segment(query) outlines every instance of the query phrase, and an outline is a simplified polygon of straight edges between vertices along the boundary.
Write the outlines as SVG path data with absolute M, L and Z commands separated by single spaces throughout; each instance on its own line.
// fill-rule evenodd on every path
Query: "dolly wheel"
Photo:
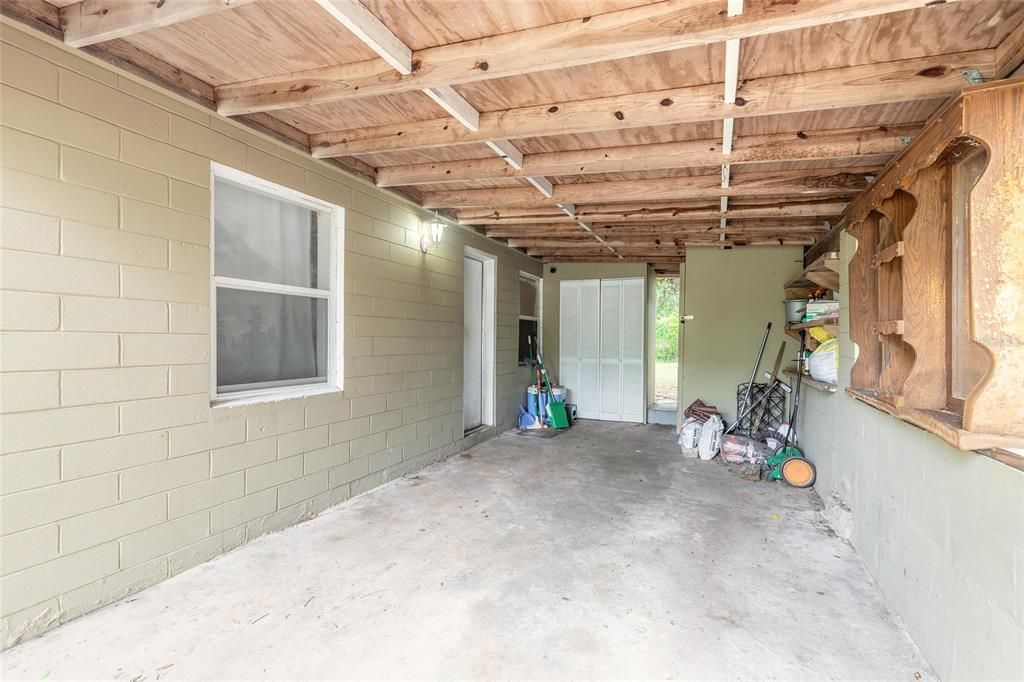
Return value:
M 812 486 L 816 479 L 816 469 L 813 463 L 808 460 L 801 457 L 790 457 L 782 462 L 781 467 L 781 476 L 784 481 L 790 485 L 799 488 L 806 488 Z

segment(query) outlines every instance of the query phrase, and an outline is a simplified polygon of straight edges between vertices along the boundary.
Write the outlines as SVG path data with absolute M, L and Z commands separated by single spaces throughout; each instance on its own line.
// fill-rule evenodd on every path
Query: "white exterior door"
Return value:
M 578 417 L 585 418 L 637 422 L 644 420 L 643 332 L 644 328 L 644 280 L 640 278 L 623 279 L 563 281 L 560 285 L 560 356 L 559 379 L 569 392 L 569 399 L 577 405 Z
M 464 432 L 482 425 L 483 376 L 483 262 L 467 257 L 464 260 L 464 326 L 463 367 L 463 408 Z

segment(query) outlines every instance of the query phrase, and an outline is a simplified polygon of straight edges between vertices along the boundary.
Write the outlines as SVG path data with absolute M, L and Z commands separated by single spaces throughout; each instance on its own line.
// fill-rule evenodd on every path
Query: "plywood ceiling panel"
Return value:
M 943 98 L 851 108 L 843 108 L 813 111 L 782 115 L 742 118 L 735 120 L 735 132 L 736 136 L 755 135 L 855 127 L 877 125 L 892 125 L 926 121 L 947 99 Z
M 168 63 L 213 85 L 276 75 L 324 66 L 376 58 L 376 54 L 357 39 L 312 0 L 267 0 L 134 35 L 126 39 L 141 50 L 156 55 Z
M 516 144 L 525 153 L 540 153 L 657 143 L 706 139 L 720 139 L 722 135 L 722 123 L 717 121 L 614 130 L 586 134 L 517 139 Z
M 471 144 L 420 150 L 396 152 L 383 152 L 372 154 L 365 154 L 358 156 L 361 160 L 375 167 L 379 167 L 425 163 L 488 158 L 494 158 L 495 153 L 483 144 Z
M 407 45 L 416 50 L 540 26 L 648 4 L 645 0 L 580 0 L 558 1 L 526 0 L 366 0 L 363 4 L 379 18 Z
M 914 58 L 938 54 L 949 54 L 993 47 L 1015 26 L 1024 20 L 1024 2 L 985 1 L 981 2 L 959 2 L 884 15 L 750 38 L 742 42 L 740 61 L 740 79 L 746 79 Z
M 371 97 L 355 99 L 348 102 L 327 103 L 273 112 L 274 116 L 308 133 L 324 132 L 338 129 L 339 124 L 352 128 L 366 127 L 413 121 L 431 120 L 446 117 L 447 113 L 425 94 L 418 92 L 408 92 L 382 97 Z
M 724 46 L 720 43 L 706 46 L 647 55 L 513 77 L 497 79 L 457 86 L 457 90 L 482 112 L 545 104 L 553 102 L 587 99 L 620 94 L 633 93 L 718 82 L 722 82 L 724 67 Z

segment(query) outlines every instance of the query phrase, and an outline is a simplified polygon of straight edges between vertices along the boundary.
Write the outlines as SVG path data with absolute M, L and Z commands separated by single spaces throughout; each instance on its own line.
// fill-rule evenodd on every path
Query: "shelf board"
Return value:
M 816 320 L 808 322 L 798 323 L 787 323 L 787 331 L 794 331 L 807 330 L 813 328 L 822 328 L 833 337 L 838 336 L 838 320 L 834 318 L 828 318 L 828 321 L 822 320 Z
M 806 385 L 821 391 L 832 393 L 837 391 L 837 385 L 813 379 L 805 374 L 801 380 L 802 385 Z M 797 371 L 793 368 L 787 368 L 782 371 L 787 374 L 795 376 Z
M 786 289 L 811 290 L 821 287 L 835 291 L 839 289 L 839 252 L 828 252 L 819 257 L 798 275 L 786 284 Z
M 1024 446 L 1024 437 L 979 433 L 964 430 L 962 426 L 962 416 L 956 413 L 940 410 L 926 410 L 892 405 L 881 399 L 877 392 L 869 389 L 856 389 L 849 386 L 846 390 L 848 395 L 873 407 L 934 434 L 955 448 L 964 451 L 994 448 L 1019 448 Z
M 823 329 L 834 338 L 838 336 L 838 322 L 823 323 L 815 321 L 816 322 L 786 324 L 786 334 L 798 341 L 802 340 L 801 339 L 800 331 L 816 327 Z M 809 350 L 815 350 L 821 343 L 808 333 L 805 337 L 805 344 Z

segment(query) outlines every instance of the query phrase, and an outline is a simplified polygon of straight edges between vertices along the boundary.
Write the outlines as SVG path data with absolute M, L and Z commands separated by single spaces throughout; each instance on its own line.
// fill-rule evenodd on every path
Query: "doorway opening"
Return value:
M 495 262 L 493 255 L 465 246 L 464 259 L 464 332 L 463 355 L 463 433 L 494 425 L 495 381 Z
M 655 407 L 675 409 L 678 400 L 679 378 L 679 339 L 680 281 L 678 276 L 656 278 L 655 309 Z

